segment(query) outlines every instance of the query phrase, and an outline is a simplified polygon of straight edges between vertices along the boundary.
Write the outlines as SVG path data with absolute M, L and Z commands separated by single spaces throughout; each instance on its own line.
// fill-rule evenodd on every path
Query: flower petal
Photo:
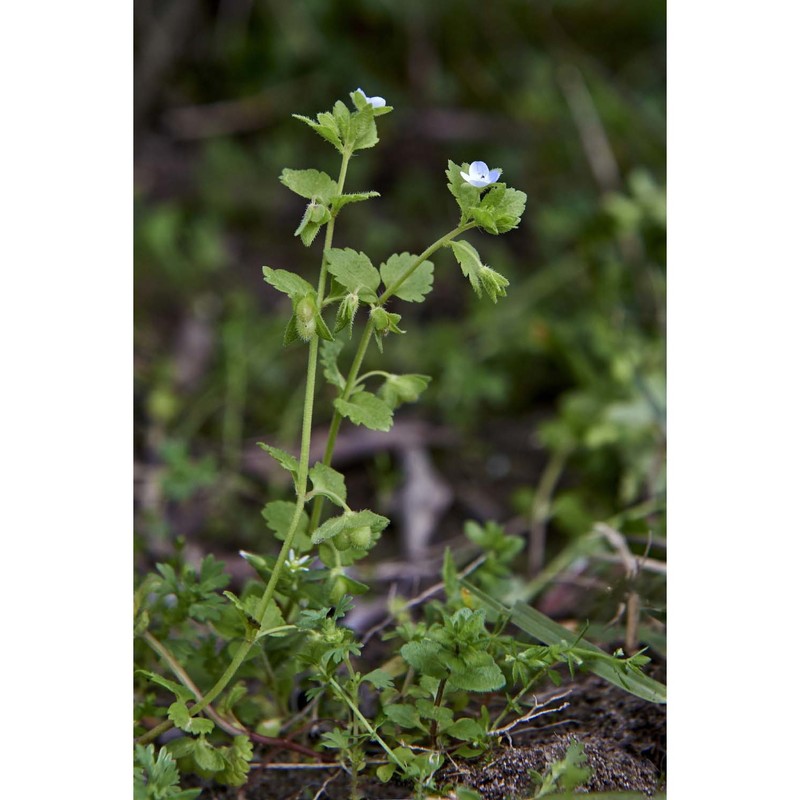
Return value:
M 489 172 L 488 166 L 485 162 L 479 161 L 475 161 L 470 164 L 469 171 L 471 177 L 476 178 L 484 179 Z

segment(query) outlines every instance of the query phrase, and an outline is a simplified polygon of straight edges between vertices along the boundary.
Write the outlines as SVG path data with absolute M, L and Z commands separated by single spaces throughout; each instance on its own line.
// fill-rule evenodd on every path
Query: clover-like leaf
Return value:
M 409 302 L 424 302 L 425 296 L 432 290 L 434 267 L 432 262 L 427 260 L 422 262 L 401 285 L 394 289 L 395 285 L 418 259 L 418 257 L 407 252 L 403 252 L 389 257 L 380 267 L 380 275 L 387 290 L 391 289 L 394 296 Z
M 331 248 L 325 251 L 325 256 L 328 263 L 328 270 L 344 288 L 367 301 L 373 301 L 377 299 L 376 292 L 380 283 L 380 274 L 365 254 L 352 249 Z
M 384 431 L 390 430 L 393 423 L 393 411 L 386 402 L 370 392 L 361 391 L 351 396 L 347 401 L 340 398 L 334 399 L 334 405 L 341 415 L 346 417 L 356 425 L 362 425 L 373 430 Z

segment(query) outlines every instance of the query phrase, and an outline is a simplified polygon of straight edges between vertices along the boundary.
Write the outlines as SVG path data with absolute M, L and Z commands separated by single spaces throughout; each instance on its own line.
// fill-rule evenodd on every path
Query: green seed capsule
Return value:
M 347 530 L 343 530 L 336 535 L 332 540 L 334 545 L 340 552 L 348 549 L 351 547 L 351 532 Z
M 365 526 L 349 531 L 350 539 L 350 546 L 356 549 L 363 550 L 368 548 L 372 541 L 372 533 L 369 526 Z
M 309 295 L 300 299 L 296 304 L 294 309 L 295 317 L 295 324 L 298 336 L 304 341 L 310 341 L 316 333 L 316 304 L 313 296 Z
M 370 314 L 375 330 L 380 332 L 384 331 L 389 327 L 390 321 L 388 313 L 381 306 L 377 306 L 372 309 Z

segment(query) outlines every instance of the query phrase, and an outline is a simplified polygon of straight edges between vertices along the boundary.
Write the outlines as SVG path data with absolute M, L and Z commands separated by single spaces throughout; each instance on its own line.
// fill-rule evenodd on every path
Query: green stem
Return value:
M 434 702 L 434 708 L 440 708 L 444 695 L 447 678 L 441 678 L 439 684 Z M 438 720 L 432 719 L 430 731 L 432 747 L 437 748 L 438 724 Z
M 477 223 L 471 222 L 453 229 L 428 247 L 384 293 L 377 299 L 377 305 L 382 305 L 393 295 L 421 264 L 442 247 L 461 234 L 475 227 Z M 341 395 L 341 399 L 348 400 L 356 384 L 361 366 L 373 332 L 373 326 L 371 321 L 366 324 L 347 378 L 346 383 Z M 331 464 L 336 441 L 343 417 L 338 411 L 334 411 L 329 430 L 323 462 L 327 467 Z M 313 506 L 309 529 L 313 531 L 318 527 L 325 498 L 318 495 Z
M 377 731 L 363 715 L 360 711 L 358 707 L 334 678 L 328 679 L 332 687 L 340 697 L 350 708 L 354 714 L 361 722 L 366 730 L 372 737 L 384 750 L 387 754 L 390 760 L 398 766 L 402 768 L 404 767 L 403 763 L 398 759 L 386 743 L 380 736 Z
M 378 299 L 377 304 L 382 305 L 388 299 L 395 294 L 400 287 L 413 273 L 420 265 L 439 249 L 461 234 L 477 226 L 477 222 L 471 222 L 464 225 L 459 226 L 443 236 L 426 249 L 407 269 L 392 285 L 388 287 Z
M 256 615 L 261 624 L 260 631 L 265 629 L 266 615 L 304 510 L 309 468 L 310 446 L 319 340 L 314 336 L 309 345 L 301 442 L 301 449 L 297 480 L 297 499 L 294 514 L 268 583 L 257 608 Z M 189 714 L 193 716 L 201 712 L 218 697 L 231 681 L 253 646 L 255 637 L 243 640 L 224 673 L 200 701 L 189 709 Z M 173 726 L 172 720 L 166 720 L 139 738 L 138 742 L 145 745 Z M 318 305 L 322 303 L 326 287 L 327 271 L 326 259 L 323 251 L 318 288 Z M 343 155 L 338 184 L 338 191 L 341 195 L 346 175 L 350 152 Z M 335 217 L 327 223 L 324 250 L 329 249 L 332 243 Z
M 529 692 L 533 685 L 539 681 L 546 671 L 545 669 L 540 669 L 535 675 L 515 696 L 512 700 L 508 702 L 503 710 L 498 716 L 490 728 L 490 732 L 495 731 L 499 728 L 500 724 L 505 718 L 514 705 L 525 695 Z

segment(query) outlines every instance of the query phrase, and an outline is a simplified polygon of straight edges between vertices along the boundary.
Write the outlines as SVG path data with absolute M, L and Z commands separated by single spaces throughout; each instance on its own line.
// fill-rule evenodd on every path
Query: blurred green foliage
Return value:
M 394 251 L 420 251 L 458 221 L 443 175 L 448 161 L 485 160 L 529 196 L 521 229 L 501 238 L 483 237 L 480 250 L 487 262 L 511 279 L 511 290 L 498 306 L 478 302 L 449 254 L 437 255 L 434 291 L 425 307 L 404 309 L 405 336 L 392 339 L 381 368 L 434 376 L 418 411 L 478 439 L 488 419 L 519 420 L 520 432 L 550 452 L 568 452 L 567 470 L 552 507 L 554 528 L 566 536 L 580 536 L 592 522 L 663 495 L 665 368 L 665 3 L 575 0 L 561 2 L 430 0 L 329 2 L 142 0 L 136 3 L 135 324 L 136 455 L 156 496 L 140 503 L 139 533 L 162 536 L 169 503 L 211 508 L 195 532 L 245 543 L 259 536 L 263 492 L 241 469 L 242 443 L 258 437 L 291 442 L 298 431 L 304 350 L 281 349 L 285 315 L 261 279 L 262 264 L 316 273 L 320 253 L 291 238 L 304 204 L 277 181 L 283 167 L 334 169 L 332 149 L 290 117 L 293 112 L 313 116 L 356 88 L 385 97 L 395 109 L 374 155 L 352 160 L 348 181 L 350 191 L 378 190 L 382 198 L 350 208 L 337 225 L 335 244 L 369 252 L 376 264 Z M 537 481 L 521 475 L 518 495 L 526 505 Z M 663 533 L 663 517 L 650 515 L 644 528 Z

